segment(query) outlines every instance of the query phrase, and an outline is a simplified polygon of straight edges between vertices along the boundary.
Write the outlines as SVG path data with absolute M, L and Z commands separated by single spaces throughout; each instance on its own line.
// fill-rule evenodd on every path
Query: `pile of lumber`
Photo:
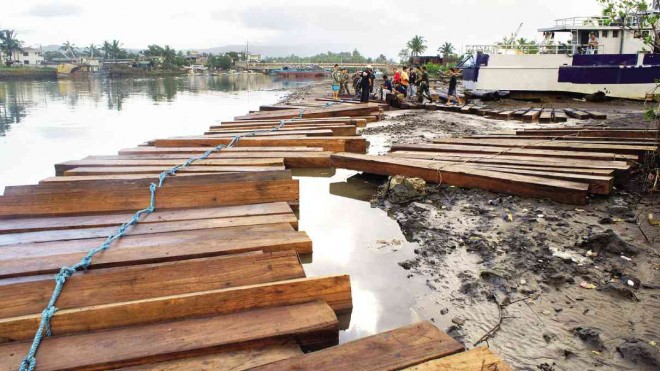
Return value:
M 433 103 L 427 104 L 407 103 L 401 108 L 416 109 L 438 110 L 475 115 L 493 119 L 504 120 L 516 120 L 528 123 L 558 123 L 565 122 L 570 118 L 581 120 L 593 119 L 598 120 L 603 120 L 607 118 L 606 114 L 600 112 L 565 108 L 545 108 L 541 107 L 521 108 L 495 108 L 470 104 L 462 105 L 446 105 Z
M 90 267 L 69 277 L 58 300 L 50 328 L 52 336 L 45 337 L 36 355 L 38 370 L 107 369 L 159 370 L 281 368 L 328 369 L 360 362 L 365 369 L 398 369 L 412 366 L 425 367 L 429 361 L 460 365 L 486 362 L 505 367 L 497 357 L 485 350 L 470 351 L 457 358 L 445 357 L 463 351 L 463 346 L 427 322 L 338 346 L 340 319 L 352 311 L 351 282 L 346 275 L 307 278 L 299 255 L 312 253 L 312 240 L 299 228 L 294 209 L 299 201 L 299 186 L 288 167 L 328 167 L 332 152 L 366 152 L 366 142 L 354 132 L 367 121 L 350 117 L 372 109 L 359 107 L 341 111 L 332 107 L 314 110 L 318 118 L 295 119 L 276 132 L 241 139 L 237 147 L 223 149 L 167 178 L 156 196 L 155 212 L 142 216 L 138 223 L 127 228 L 126 235 L 95 256 Z M 121 150 L 118 155 L 98 156 L 55 164 L 55 175 L 34 185 L 7 186 L 0 204 L 0 370 L 17 370 L 28 351 L 54 287 L 53 275 L 79 261 L 150 202 L 149 184 L 158 181 L 159 173 L 230 140 L 234 135 L 279 126 L 279 120 L 267 118 L 226 122 L 212 127 L 201 137 L 157 139 L 142 146 Z M 338 117 L 324 118 L 324 109 Z M 323 349 L 323 353 L 303 353 Z
M 469 188 L 474 188 L 528 197 L 547 198 L 558 202 L 574 204 L 586 204 L 588 195 L 607 195 L 611 193 L 614 185 L 626 182 L 634 165 L 649 154 L 658 151 L 658 130 L 632 130 L 608 129 L 529 129 L 501 135 L 485 135 L 474 137 L 435 139 L 432 144 L 395 144 L 387 156 L 370 156 L 358 154 L 341 153 L 332 155 L 332 166 L 384 175 L 402 175 L 422 178 L 429 182 Z

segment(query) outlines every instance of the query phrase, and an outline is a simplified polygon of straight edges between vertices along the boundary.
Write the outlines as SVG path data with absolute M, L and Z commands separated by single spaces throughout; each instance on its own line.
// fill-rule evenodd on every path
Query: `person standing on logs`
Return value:
M 361 97 L 360 101 L 366 104 L 369 100 L 370 93 L 372 81 L 373 81 L 372 76 L 369 69 L 367 68 L 362 72 L 360 84 L 361 92 Z
M 407 66 L 402 67 L 401 78 L 401 83 L 402 87 L 406 90 L 406 96 L 410 96 L 409 93 L 410 93 L 409 86 L 410 85 L 409 80 L 408 70 Z
M 425 97 L 432 102 L 432 99 L 430 95 L 429 84 L 429 77 L 426 66 L 422 66 L 418 78 L 417 83 L 418 81 L 417 99 L 419 103 L 423 103 Z
M 340 94 L 350 95 L 349 84 L 351 80 L 351 79 L 345 67 L 343 70 L 342 68 L 341 75 L 342 79 L 341 84 Z
M 410 80 L 408 95 L 409 96 L 411 101 L 414 100 L 415 96 L 415 90 L 417 82 L 418 77 L 416 72 L 417 68 L 415 67 L 411 67 L 409 73 L 409 82 Z
M 447 105 L 451 105 L 451 98 L 454 97 L 460 106 L 464 104 L 458 95 L 457 90 L 457 77 L 462 74 L 454 68 L 450 68 L 449 73 L 450 79 L 447 97 Z
M 338 101 L 339 99 L 339 95 L 340 87 L 342 79 L 338 64 L 335 64 L 333 70 L 331 77 L 332 77 L 332 92 L 333 100 Z

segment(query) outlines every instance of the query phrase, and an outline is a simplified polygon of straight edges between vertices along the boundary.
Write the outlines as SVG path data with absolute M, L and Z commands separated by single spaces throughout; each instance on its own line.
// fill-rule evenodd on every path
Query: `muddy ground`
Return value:
M 592 197 L 586 206 L 577 207 L 553 202 L 428 183 L 424 188 L 425 193 L 394 200 L 385 193 L 387 179 L 360 176 L 366 181 L 383 183 L 380 194 L 375 195 L 371 205 L 384 209 L 397 221 L 408 240 L 419 244 L 413 259 L 398 264 L 412 276 L 423 276 L 434 293 L 418 300 L 417 311 L 469 347 L 487 344 L 517 370 L 660 370 L 660 281 L 657 276 L 660 265 L 660 227 L 649 224 L 649 214 L 660 216 L 658 196 L 641 193 L 641 180 L 635 177 L 628 186 L 621 186 L 609 197 Z M 361 133 L 370 140 L 372 154 L 386 153 L 392 143 L 425 143 L 437 137 L 471 135 L 523 127 L 521 122 L 489 120 L 481 117 L 438 111 L 403 110 L 387 112 L 385 120 L 372 124 Z M 598 104 L 566 99 L 556 102 L 556 106 L 595 109 L 608 114 L 608 121 L 570 121 L 563 126 L 597 125 L 639 127 L 646 125 L 642 118 L 643 104 L 618 101 Z M 295 90 L 286 100 L 300 101 L 328 94 L 326 83 Z M 488 104 L 520 108 L 539 104 L 507 100 Z

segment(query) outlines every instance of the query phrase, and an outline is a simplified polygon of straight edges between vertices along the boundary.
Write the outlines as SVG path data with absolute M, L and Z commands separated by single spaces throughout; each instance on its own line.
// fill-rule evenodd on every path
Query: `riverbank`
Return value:
M 46 67 L 42 68 L 14 67 L 6 68 L 2 67 L 4 68 L 0 68 L 0 81 L 13 80 L 53 80 L 57 79 L 57 70 L 54 68 L 50 68 Z
M 381 193 L 372 194 L 372 206 L 384 210 L 395 220 L 414 249 L 412 258 L 398 262 L 398 269 L 413 279 L 424 279 L 431 293 L 414 297 L 415 305 L 410 310 L 431 321 L 470 347 L 482 340 L 489 345 L 516 369 L 533 370 L 603 369 L 620 370 L 657 369 L 659 363 L 658 348 L 660 321 L 656 313 L 660 305 L 658 271 L 660 264 L 658 227 L 650 224 L 649 214 L 660 215 L 658 198 L 641 191 L 644 180 L 636 178 L 607 197 L 592 197 L 585 208 L 559 204 L 554 202 L 430 184 L 425 187 L 426 195 L 397 204 Z M 371 154 L 385 153 L 395 143 L 428 143 L 435 138 L 475 134 L 531 126 L 515 121 L 502 121 L 442 111 L 401 110 L 386 112 L 384 121 L 369 125 L 362 133 L 371 143 Z M 606 121 L 569 121 L 566 126 L 595 125 L 632 128 L 644 127 L 643 115 L 644 105 L 636 102 L 616 101 L 600 104 L 565 98 L 555 104 L 561 107 L 596 109 L 609 115 Z M 294 90 L 284 101 L 295 102 L 329 96 L 329 82 Z M 352 180 L 384 185 L 387 179 L 355 175 Z M 505 107 L 529 107 L 525 102 L 506 100 L 488 104 Z

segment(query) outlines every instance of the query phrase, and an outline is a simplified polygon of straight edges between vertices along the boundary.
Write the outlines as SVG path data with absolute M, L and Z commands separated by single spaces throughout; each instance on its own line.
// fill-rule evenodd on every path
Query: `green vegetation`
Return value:
M 411 40 L 407 42 L 407 48 L 410 52 L 410 55 L 414 57 L 415 56 L 419 56 L 427 50 L 426 41 L 423 36 L 415 35 Z
M 660 52 L 660 14 L 652 12 L 652 6 L 648 1 L 642 0 L 597 0 L 603 7 L 603 15 L 608 18 L 607 24 L 614 25 L 622 25 L 621 27 L 626 29 L 638 31 L 643 38 L 645 43 L 652 51 Z
M 6 30 L 0 30 L 0 49 L 4 54 L 6 59 L 5 64 L 9 67 L 12 63 L 12 56 L 14 52 L 18 52 L 22 51 L 22 42 L 16 38 L 16 34 L 14 30 L 4 29 Z
M 430 76 L 437 76 L 442 72 L 446 72 L 449 68 L 445 65 L 435 64 L 431 63 L 427 63 L 425 66 L 427 67 L 427 72 L 428 72 Z
M 344 63 L 387 63 L 387 58 L 382 54 L 377 58 L 364 57 L 356 48 L 353 52 L 342 52 L 336 53 L 329 51 L 327 53 L 323 53 L 308 57 L 301 57 L 293 54 L 285 57 L 274 57 L 264 58 L 262 62 L 275 63 L 297 63 L 302 64 L 325 63 L 335 63 L 339 64 Z

